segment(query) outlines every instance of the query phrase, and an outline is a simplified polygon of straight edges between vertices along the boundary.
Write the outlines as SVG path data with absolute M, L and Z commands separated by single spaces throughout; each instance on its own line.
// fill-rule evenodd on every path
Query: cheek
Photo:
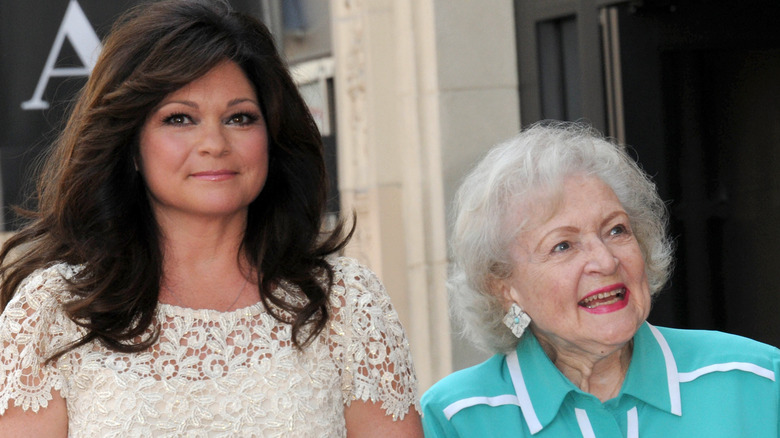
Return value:
M 139 140 L 139 159 L 142 171 L 147 174 L 151 167 L 154 167 L 155 164 L 159 162 L 159 158 L 160 150 L 164 147 L 164 143 L 159 135 L 155 135 L 151 133 L 147 133 L 145 129 L 141 134 Z
M 139 148 L 140 161 L 144 168 L 149 172 L 159 171 L 178 167 L 186 159 L 189 149 L 186 144 L 186 141 L 169 136 L 155 135 L 141 136 Z
M 535 309 L 545 313 L 554 312 L 564 307 L 566 300 L 571 300 L 571 295 L 576 296 L 576 284 L 565 279 L 572 277 L 561 273 L 554 275 L 547 272 L 543 273 L 527 273 L 528 279 L 522 287 L 522 302 L 526 303 L 526 307 Z
M 620 262 L 632 278 L 630 279 L 636 281 L 646 280 L 645 267 L 645 262 L 640 249 L 637 244 L 628 247 L 619 258 Z
M 182 170 L 182 166 L 186 159 L 186 155 L 169 144 L 154 142 L 148 142 L 141 145 L 139 152 L 140 159 L 138 164 L 140 173 L 148 189 L 154 193 L 165 191 L 169 187 L 176 182 Z
M 160 151 L 155 151 L 154 153 L 146 154 L 141 154 L 141 161 L 140 165 L 143 176 L 148 180 L 160 179 L 172 174 L 179 166 L 181 159 L 173 154 L 167 154 Z
M 252 148 L 250 155 L 251 162 L 257 163 L 257 166 L 267 172 L 268 162 L 268 152 L 267 145 L 264 144 L 260 147 L 256 147 Z
M 240 147 L 242 159 L 246 163 L 251 163 L 265 169 L 268 165 L 268 144 L 267 137 L 264 131 L 241 139 L 240 142 Z
M 577 292 L 577 285 L 575 281 L 568 281 L 564 278 L 559 279 L 552 279 L 546 282 L 543 287 L 536 291 L 536 301 L 539 306 L 545 309 L 549 312 L 559 312 L 570 305 L 566 303 L 576 302 Z

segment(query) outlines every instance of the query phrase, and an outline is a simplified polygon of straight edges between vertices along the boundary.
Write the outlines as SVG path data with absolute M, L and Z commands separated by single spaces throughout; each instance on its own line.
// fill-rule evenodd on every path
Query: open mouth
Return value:
M 601 306 L 608 306 L 623 301 L 626 296 L 626 288 L 624 287 L 609 291 L 593 294 L 580 301 L 578 305 L 587 309 L 594 309 Z

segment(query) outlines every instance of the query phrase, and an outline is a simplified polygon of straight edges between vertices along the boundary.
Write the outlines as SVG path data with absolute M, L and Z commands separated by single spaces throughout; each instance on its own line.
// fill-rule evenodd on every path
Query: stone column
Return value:
M 449 201 L 463 174 L 489 146 L 519 130 L 519 123 L 512 2 L 507 0 L 331 0 L 340 186 L 343 212 L 355 212 L 359 228 L 346 253 L 368 264 L 384 281 L 409 335 L 422 391 L 463 363 L 452 361 L 459 354 L 475 361 L 482 358 L 451 333 L 446 294 L 447 252 L 447 218 Z

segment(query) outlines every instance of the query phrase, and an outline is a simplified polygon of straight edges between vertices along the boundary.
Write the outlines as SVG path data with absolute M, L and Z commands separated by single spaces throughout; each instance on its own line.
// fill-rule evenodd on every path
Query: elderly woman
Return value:
M 252 17 L 232 11 L 224 0 L 164 0 L 144 3 L 122 16 L 106 39 L 97 64 L 46 164 L 30 223 L 16 234 L 0 253 L 0 436 L 75 437 L 409 437 L 422 436 L 416 401 L 416 379 L 404 330 L 383 286 L 368 268 L 338 255 L 351 234 L 341 226 L 324 228 L 327 191 L 321 136 L 265 26 Z
M 726 333 L 657 328 L 646 322 L 654 298 L 670 274 L 672 247 L 665 233 L 666 210 L 652 183 L 623 150 L 584 126 L 560 123 L 535 125 L 491 151 L 464 181 L 458 194 L 452 244 L 455 269 L 451 284 L 453 310 L 473 342 L 497 354 L 481 364 L 452 374 L 432 387 L 422 398 L 426 437 L 778 437 L 779 349 Z

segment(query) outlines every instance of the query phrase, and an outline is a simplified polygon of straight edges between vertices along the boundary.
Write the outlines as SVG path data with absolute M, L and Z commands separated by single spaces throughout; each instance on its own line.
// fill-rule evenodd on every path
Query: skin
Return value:
M 514 301 L 533 319 L 530 328 L 556 367 L 579 388 L 605 401 L 618 394 L 630 362 L 633 336 L 649 314 L 651 301 L 642 254 L 631 228 L 628 216 L 611 188 L 595 176 L 574 175 L 565 179 L 561 201 L 553 211 L 538 206 L 532 210 L 532 218 L 526 231 L 520 234 L 510 249 L 515 264 L 512 277 L 499 281 L 498 287 L 507 307 Z M 626 299 L 612 299 L 612 305 L 598 306 L 588 311 L 581 301 L 596 291 L 611 291 L 624 287 L 629 291 Z
M 262 191 L 268 172 L 268 144 L 266 128 L 254 88 L 238 65 L 228 61 L 217 66 L 198 79 L 169 95 L 150 113 L 141 130 L 139 169 L 145 180 L 155 217 L 160 227 L 164 254 L 161 302 L 187 307 L 221 310 L 243 308 L 260 301 L 257 283 L 250 280 L 256 277 L 246 261 L 237 257 L 246 225 L 248 206 Z M 403 420 L 395 421 L 377 403 L 354 401 L 343 409 L 349 437 L 423 437 L 419 415 L 412 408 Z M 11 406 L 0 418 L 0 437 L 66 437 L 68 428 L 66 401 L 55 391 L 48 406 L 35 413 Z M 235 291 L 228 295 L 214 294 L 214 290 Z
M 345 406 L 345 416 L 348 438 L 364 438 L 377 437 L 400 438 L 423 438 L 423 432 L 419 414 L 411 407 L 402 420 L 395 420 L 390 416 L 386 415 L 380 403 L 353 401 L 349 406 Z
M 52 399 L 48 403 L 47 407 L 41 409 L 37 412 L 23 410 L 22 407 L 13 406 L 13 401 L 9 402 L 9 407 L 0 418 L 0 437 L 17 438 L 56 437 L 67 437 L 68 431 L 68 424 L 66 403 L 57 391 L 52 391 Z

